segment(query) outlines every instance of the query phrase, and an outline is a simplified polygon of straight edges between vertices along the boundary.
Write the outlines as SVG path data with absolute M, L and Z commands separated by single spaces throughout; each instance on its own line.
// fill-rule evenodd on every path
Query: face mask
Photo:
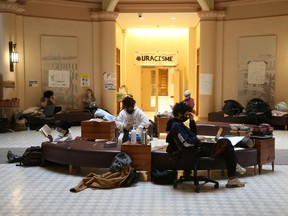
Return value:
M 188 117 L 184 116 L 183 116 L 179 119 L 183 122 L 184 122 L 188 120 Z
M 126 111 L 128 114 L 132 114 L 134 111 L 134 109 L 130 110 L 126 110 Z

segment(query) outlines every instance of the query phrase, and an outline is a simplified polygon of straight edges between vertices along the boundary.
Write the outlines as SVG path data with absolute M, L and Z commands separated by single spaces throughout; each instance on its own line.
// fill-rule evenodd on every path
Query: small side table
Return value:
M 114 140 L 116 136 L 115 123 L 115 122 L 110 121 L 96 122 L 98 121 L 88 120 L 84 120 L 86 121 L 81 121 L 81 136 L 83 140 L 88 140 L 103 139 Z
M 256 138 L 252 137 L 252 138 L 255 142 L 255 147 L 257 150 L 257 159 L 259 174 L 263 173 L 262 172 L 262 165 L 267 163 L 271 163 L 272 165 L 272 171 L 274 171 L 275 152 L 275 138 Z
M 157 132 L 157 136 L 159 139 L 160 133 L 167 133 L 166 130 L 166 125 L 168 121 L 171 118 L 169 117 L 160 117 L 154 116 L 154 123 L 156 124 Z
M 132 161 L 132 166 L 137 169 L 139 169 L 142 171 L 147 171 L 147 177 L 148 181 L 150 181 L 151 163 L 151 145 L 149 144 L 145 145 L 139 144 L 131 144 L 130 141 L 126 141 L 128 142 L 124 142 L 121 146 L 121 152 L 125 152 L 126 153 L 131 157 Z

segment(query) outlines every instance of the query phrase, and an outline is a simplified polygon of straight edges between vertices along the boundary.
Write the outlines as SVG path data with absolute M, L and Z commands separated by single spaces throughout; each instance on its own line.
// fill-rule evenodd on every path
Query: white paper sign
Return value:
M 48 81 L 49 79 L 48 86 L 51 87 L 66 87 L 68 88 L 70 84 L 70 71 L 58 70 L 49 70 Z
M 266 69 L 266 64 L 263 60 L 262 62 L 250 62 L 248 65 L 248 84 L 263 84 L 265 83 Z
M 200 95 L 212 95 L 212 89 L 213 85 L 212 87 L 213 75 L 211 74 L 200 74 L 200 91 L 199 89 Z

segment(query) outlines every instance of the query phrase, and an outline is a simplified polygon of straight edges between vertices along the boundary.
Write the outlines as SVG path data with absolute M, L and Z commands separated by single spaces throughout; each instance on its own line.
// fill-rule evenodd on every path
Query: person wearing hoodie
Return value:
M 203 137 L 197 135 L 197 130 L 196 125 L 192 111 L 191 107 L 182 102 L 180 103 L 176 103 L 173 109 L 173 117 L 167 123 L 166 131 L 168 132 L 166 139 L 166 141 L 168 144 L 166 151 L 176 163 L 188 163 L 194 159 L 198 157 L 216 157 L 220 158 L 224 160 L 227 168 L 228 181 L 226 185 L 227 188 L 244 187 L 245 185 L 244 183 L 239 181 L 236 177 L 237 165 L 237 159 L 234 151 L 234 147 L 228 139 L 220 139 L 216 142 L 221 144 L 226 144 L 226 148 L 222 152 L 217 155 L 213 156 L 213 146 L 217 144 L 213 144 L 201 142 Z M 189 119 L 189 128 L 183 123 Z M 184 174 L 189 175 L 190 174 L 189 170 L 184 170 Z
M 118 138 L 118 142 L 119 144 L 128 140 L 129 131 L 133 129 L 133 126 L 136 130 L 136 134 L 140 134 L 144 128 L 148 128 L 150 124 L 149 120 L 147 116 L 141 109 L 137 107 L 136 102 L 131 96 L 128 96 L 123 99 L 122 104 L 122 109 L 117 117 L 116 117 L 115 121 L 116 127 L 120 130 L 120 134 Z

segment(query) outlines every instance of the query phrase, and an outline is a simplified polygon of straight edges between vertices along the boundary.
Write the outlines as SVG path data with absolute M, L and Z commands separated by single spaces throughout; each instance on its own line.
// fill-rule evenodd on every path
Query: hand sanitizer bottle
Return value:
M 137 143 L 136 130 L 134 125 L 133 128 L 131 132 L 131 144 L 136 144 Z

